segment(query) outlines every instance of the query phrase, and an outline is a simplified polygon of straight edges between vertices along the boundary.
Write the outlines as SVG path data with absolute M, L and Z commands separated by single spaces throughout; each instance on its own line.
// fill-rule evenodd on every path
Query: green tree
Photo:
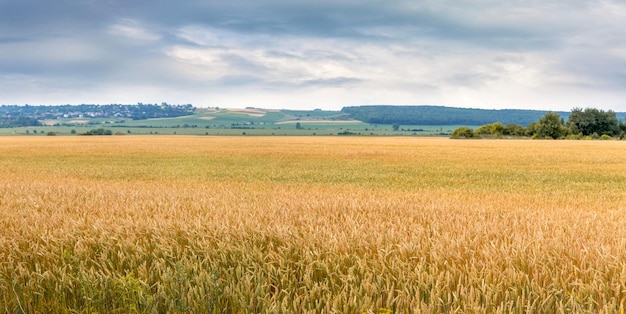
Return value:
M 492 124 L 486 124 L 477 128 L 474 132 L 474 134 L 479 135 L 488 135 L 492 134 L 491 132 Z
M 501 137 L 503 133 L 504 127 L 501 122 L 497 122 L 492 124 L 491 125 L 491 130 L 490 128 L 491 134 L 492 134 L 497 137 Z
M 486 124 L 481 126 L 477 128 L 474 132 L 476 135 L 492 135 L 497 138 L 498 138 L 502 137 L 504 129 L 504 126 L 499 122 L 494 122 L 496 123 Z
M 400 125 L 398 124 L 393 124 L 392 129 L 393 127 L 393 131 L 398 131 L 400 127 Z
M 618 120 L 615 112 L 611 110 L 607 111 L 607 112 L 593 108 L 582 109 L 580 108 L 574 108 L 568 118 L 567 124 L 573 133 L 580 134 L 584 136 L 591 135 L 595 133 L 602 135 L 607 135 L 612 136 L 619 135 L 620 131 L 620 121 Z
M 526 130 L 527 129 L 522 126 L 517 124 L 509 124 L 505 125 L 502 131 L 503 136 L 504 135 L 515 136 L 524 136 Z
M 111 135 L 113 134 L 111 130 L 100 128 L 98 129 L 94 129 L 83 134 L 84 135 Z
M 569 133 L 569 129 L 564 125 L 562 120 L 558 113 L 554 112 L 548 112 L 541 118 L 536 122 L 531 123 L 528 128 L 528 135 L 530 135 L 534 138 L 549 138 L 556 139 L 564 137 Z
M 452 132 L 451 137 L 454 138 L 471 138 L 475 137 L 475 133 L 474 132 L 471 128 L 467 127 L 459 127 Z

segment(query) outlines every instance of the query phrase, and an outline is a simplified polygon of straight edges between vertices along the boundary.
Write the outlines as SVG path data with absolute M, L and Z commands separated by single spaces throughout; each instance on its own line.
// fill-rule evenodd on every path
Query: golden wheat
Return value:
M 626 208 L 625 142 L 539 141 L 459 141 L 417 138 L 257 137 L 134 137 L 46 137 L 0 138 L 0 312 L 299 312 L 483 312 L 621 312 L 626 305 Z

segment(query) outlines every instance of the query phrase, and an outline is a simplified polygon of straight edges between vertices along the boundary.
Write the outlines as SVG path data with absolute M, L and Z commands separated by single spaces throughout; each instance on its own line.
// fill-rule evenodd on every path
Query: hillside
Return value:
M 347 114 L 352 118 L 369 123 L 386 124 L 417 125 L 481 125 L 496 122 L 500 122 L 504 124 L 512 123 L 526 126 L 530 123 L 538 120 L 548 111 L 534 110 L 504 109 L 500 110 L 475 109 L 438 106 L 403 106 L 381 105 L 373 105 L 371 106 L 364 106 L 344 107 L 341 111 Z M 561 117 L 567 119 L 569 112 L 558 112 Z
M 0 134 L 30 135 L 53 134 L 63 135 L 74 134 L 88 134 L 94 131 L 108 131 L 113 134 L 171 134 L 220 135 L 396 135 L 447 136 L 455 129 L 462 126 L 476 127 L 495 122 L 506 124 L 512 123 L 525 126 L 540 119 L 547 112 L 536 110 L 490 110 L 457 108 L 438 106 L 368 106 L 346 107 L 340 111 L 268 109 L 250 107 L 246 108 L 196 108 L 189 105 L 141 105 L 26 106 L 0 106 Z M 560 117 L 566 120 L 571 112 L 559 112 Z M 621 121 L 626 117 L 626 113 L 616 113 L 617 118 Z

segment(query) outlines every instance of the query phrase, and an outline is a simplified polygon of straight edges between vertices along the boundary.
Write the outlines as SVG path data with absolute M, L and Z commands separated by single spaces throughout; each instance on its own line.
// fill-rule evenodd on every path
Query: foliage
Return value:
M 619 135 L 620 131 L 620 121 L 618 120 L 615 112 L 610 110 L 607 112 L 593 108 L 588 108 L 584 110 L 580 108 L 574 108 L 568 118 L 567 124 L 573 133 L 580 133 L 584 136 L 595 134 L 613 136 Z
M 365 106 L 343 107 L 342 112 L 349 114 L 352 118 L 369 123 L 380 124 L 423 125 L 481 125 L 499 121 L 506 124 L 510 123 L 526 125 L 540 118 L 547 111 L 527 110 L 514 110 L 510 109 L 498 110 L 473 109 L 438 106 L 389 106 L 379 105 L 377 106 Z M 564 116 L 568 113 L 562 113 Z
M 42 124 L 36 119 L 24 116 L 12 117 L 6 117 L 8 116 L 1 117 L 0 115 L 0 128 L 11 128 L 15 127 L 34 126 L 39 126 Z
M 615 112 L 611 111 L 606 112 L 596 109 L 581 109 L 575 108 L 569 116 L 567 125 L 557 112 L 548 112 L 537 121 L 530 123 L 525 129 L 523 126 L 515 124 L 508 124 L 504 126 L 500 122 L 482 125 L 475 130 L 473 134 L 483 136 L 488 135 L 492 135 L 497 138 L 504 136 L 528 136 L 534 139 L 558 139 L 562 138 L 573 139 L 609 139 L 613 136 L 623 137 L 625 125 L 617 119 Z
M 151 118 L 177 117 L 182 116 L 189 115 L 193 113 L 195 109 L 192 105 L 172 105 L 165 103 L 158 105 L 144 104 L 140 103 L 136 106 L 130 106 L 129 115 L 134 120 L 139 120 Z
M 524 136 L 526 129 L 520 125 L 514 124 L 507 124 L 506 126 L 499 122 L 495 122 L 497 123 L 486 124 L 479 127 L 474 131 L 468 127 L 461 127 L 457 129 L 452 133 L 451 138 L 469 138 L 477 136 L 481 137 L 486 136 L 492 136 L 496 138 L 500 138 L 504 136 L 516 136 L 514 137 Z
M 111 130 L 107 129 L 100 128 L 98 129 L 94 129 L 89 131 L 82 134 L 80 135 L 112 135 L 113 133 Z
M 488 135 L 492 134 L 492 124 L 486 124 L 477 128 L 474 132 L 475 134 L 480 135 Z
M 526 128 L 520 125 L 511 123 L 505 125 L 502 130 L 502 134 L 504 135 L 511 136 L 524 136 L 525 132 L 526 132 Z
M 454 138 L 471 138 L 475 137 L 475 133 L 474 132 L 471 128 L 467 127 L 459 127 L 452 132 L 451 137 Z
M 527 129 L 527 134 L 531 136 L 536 139 L 556 139 L 565 137 L 569 133 L 569 129 L 565 126 L 561 118 L 558 113 L 554 112 L 548 112 L 538 121 L 530 124 Z
M 345 130 L 347 131 L 338 132 L 337 135 L 343 136 L 358 135 L 360 134 L 352 132 Z

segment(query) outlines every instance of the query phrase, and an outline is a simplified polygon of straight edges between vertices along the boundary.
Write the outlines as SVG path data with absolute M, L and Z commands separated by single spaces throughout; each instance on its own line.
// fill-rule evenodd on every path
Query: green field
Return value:
M 52 133 L 59 135 L 68 135 L 81 134 L 94 129 L 103 128 L 119 134 L 154 135 L 261 135 L 267 136 L 274 135 L 343 135 L 412 136 L 446 136 L 459 126 L 455 125 L 400 126 L 399 131 L 394 131 L 392 125 L 370 124 L 355 120 L 349 120 L 342 112 L 317 110 L 307 111 L 252 109 L 214 109 L 198 108 L 194 115 L 172 118 L 139 120 L 121 119 L 88 118 L 82 119 L 59 119 L 42 121 L 47 126 L 11 128 L 0 128 L 0 135 L 45 135 Z M 295 128 L 298 122 L 301 128 Z

